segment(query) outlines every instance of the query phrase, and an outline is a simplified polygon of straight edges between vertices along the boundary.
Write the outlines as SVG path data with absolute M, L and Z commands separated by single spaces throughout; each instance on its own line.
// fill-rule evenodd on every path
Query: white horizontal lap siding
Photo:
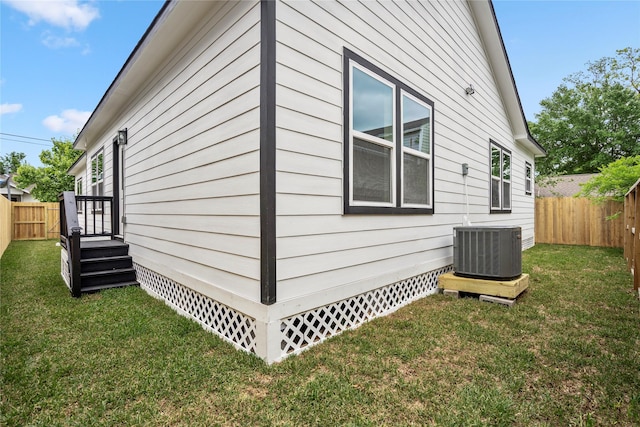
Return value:
M 377 277 L 408 277 L 452 262 L 452 227 L 461 224 L 466 209 L 461 164 L 468 163 L 471 169 L 467 182 L 470 213 L 481 221 L 500 222 L 514 217 L 489 215 L 489 138 L 495 139 L 523 159 L 514 144 L 511 126 L 467 2 L 301 2 L 284 0 L 277 4 L 277 196 L 278 300 L 296 299 L 327 288 L 348 285 L 367 279 L 375 287 Z M 343 47 L 354 51 L 434 102 L 435 211 L 435 215 L 342 215 L 343 135 L 342 111 L 343 105 Z M 468 97 L 464 90 L 470 82 L 476 89 L 476 94 Z
M 135 262 L 164 270 L 157 272 L 188 286 L 191 277 L 195 286 L 206 284 L 253 301 L 260 301 L 259 135 L 260 69 L 260 2 L 229 2 L 224 4 L 212 4 L 211 11 L 167 60 L 150 82 L 132 101 L 118 124 L 129 129 L 129 140 L 125 155 L 125 204 L 126 216 L 125 237 Z

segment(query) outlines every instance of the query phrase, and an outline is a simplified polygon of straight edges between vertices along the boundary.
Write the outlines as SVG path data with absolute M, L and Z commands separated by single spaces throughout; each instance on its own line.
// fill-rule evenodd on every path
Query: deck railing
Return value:
M 60 237 L 61 245 L 67 250 L 69 274 L 69 286 L 73 297 L 80 297 L 81 293 L 81 242 L 81 237 L 108 237 L 113 238 L 114 223 L 116 216 L 113 211 L 113 198 L 102 196 L 76 196 L 73 191 L 63 192 L 59 199 L 60 203 Z

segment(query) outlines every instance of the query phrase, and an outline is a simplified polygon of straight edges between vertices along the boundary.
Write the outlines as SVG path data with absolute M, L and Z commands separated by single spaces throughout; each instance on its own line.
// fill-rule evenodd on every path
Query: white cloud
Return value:
M 56 115 L 52 115 L 45 118 L 42 123 L 45 127 L 54 132 L 69 134 L 74 134 L 80 131 L 92 113 L 90 112 L 80 111 L 73 109 L 63 110 L 60 116 Z
M 71 37 L 61 37 L 54 35 L 49 32 L 44 32 L 42 38 L 42 43 L 47 47 L 53 49 L 58 49 L 62 48 L 79 46 L 79 42 L 75 38 Z
M 0 115 L 14 113 L 18 112 L 22 110 L 22 104 L 11 104 L 5 103 L 0 105 Z
M 55 26 L 71 30 L 81 31 L 88 27 L 91 22 L 99 17 L 99 10 L 91 3 L 80 3 L 76 0 L 4 0 L 5 3 L 17 10 L 26 14 L 29 18 L 29 25 L 34 25 L 41 21 L 43 21 Z

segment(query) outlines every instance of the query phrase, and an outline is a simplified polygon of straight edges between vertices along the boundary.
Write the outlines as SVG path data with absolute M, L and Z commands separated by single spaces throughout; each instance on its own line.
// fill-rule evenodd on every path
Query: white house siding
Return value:
M 254 301 L 260 301 L 259 218 L 259 158 L 260 6 L 258 1 L 211 3 L 210 11 L 173 52 L 139 91 L 132 95 L 129 105 L 105 133 L 106 191 L 111 195 L 112 139 L 120 128 L 128 127 L 128 142 L 125 153 L 125 189 L 124 212 L 126 216 L 124 235 L 134 262 L 186 286 L 196 283 L 200 292 L 211 295 L 219 290 Z
M 524 238 L 533 237 L 533 197 L 524 195 L 524 161 L 534 164 L 532 155 L 514 143 L 513 133 L 467 2 L 318 2 L 280 1 L 277 6 L 277 258 L 278 302 L 291 301 L 313 294 L 316 305 L 331 302 L 331 289 L 350 287 L 359 292 L 366 288 L 373 288 L 452 264 L 452 227 L 461 224 L 466 210 L 461 163 L 469 163 L 468 192 L 470 219 L 475 224 L 506 224 L 523 226 Z M 343 215 L 342 55 L 345 46 L 435 102 L 435 215 Z M 513 153 L 512 214 L 489 214 L 489 148 L 491 138 Z M 470 82 L 477 92 L 469 97 L 464 90 Z

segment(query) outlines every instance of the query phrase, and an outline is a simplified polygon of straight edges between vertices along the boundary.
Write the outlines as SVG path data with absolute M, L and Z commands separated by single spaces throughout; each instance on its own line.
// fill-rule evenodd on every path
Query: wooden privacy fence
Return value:
M 588 199 L 567 197 L 563 198 L 537 198 L 535 202 L 535 243 L 541 243 L 614 247 L 623 247 L 624 241 L 624 233 L 623 216 L 621 215 L 614 219 L 606 219 L 619 212 L 623 212 L 624 206 L 621 202 L 609 201 L 602 204 L 595 204 Z
M 12 234 L 11 207 L 11 202 L 6 198 L 0 195 L 0 257 L 2 255 L 9 244 L 11 240 Z
M 625 196 L 624 207 L 624 256 L 628 266 L 633 275 L 633 282 L 634 290 L 640 289 L 640 253 L 640 178 Z
M 12 240 L 33 240 L 54 239 L 59 238 L 59 227 L 60 219 L 58 203 L 41 203 L 19 202 L 12 202 L 13 231 Z

